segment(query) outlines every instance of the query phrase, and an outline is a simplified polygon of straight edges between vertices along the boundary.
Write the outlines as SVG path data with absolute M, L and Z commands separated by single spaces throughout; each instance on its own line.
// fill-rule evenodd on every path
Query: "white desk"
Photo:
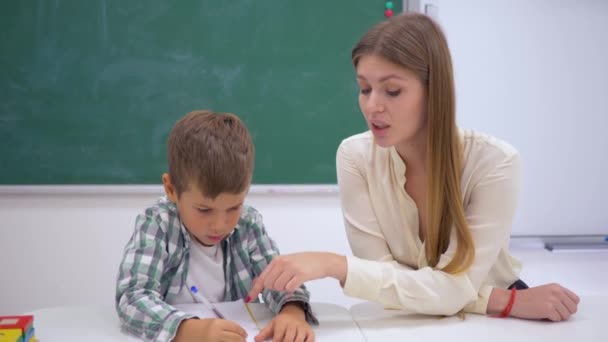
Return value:
M 442 318 L 417 315 L 402 315 L 399 311 L 391 310 L 385 311 L 379 305 L 372 303 L 364 303 L 355 305 L 349 310 L 333 304 L 313 303 L 313 309 L 321 322 L 320 326 L 314 327 L 317 341 L 364 342 L 418 341 L 433 342 L 472 342 L 476 341 L 511 342 L 537 341 L 542 342 L 608 342 L 608 295 L 582 296 L 578 311 L 569 321 L 556 323 L 551 322 L 493 318 L 480 315 L 468 314 L 463 322 L 457 317 Z M 118 319 L 113 307 L 66 307 L 43 309 L 32 312 L 37 336 L 40 342 L 103 341 L 139 341 L 121 331 Z M 259 308 L 263 304 L 255 304 L 252 309 L 259 312 Z M 262 317 L 261 321 L 265 323 L 269 319 Z
M 555 323 L 543 321 L 529 321 L 510 318 L 506 319 L 494 318 L 481 315 L 467 314 L 464 322 L 457 317 L 444 318 L 415 315 L 405 315 L 393 310 L 387 311 L 377 304 L 371 303 L 365 303 L 354 305 L 350 310 L 368 342 L 412 341 L 439 342 L 470 342 L 474 341 L 513 342 L 531 341 L 540 342 L 608 342 L 608 295 L 582 297 L 578 312 L 567 321 Z
M 523 269 L 520 277 L 530 286 L 536 286 L 548 283 L 556 282 L 572 290 L 579 295 L 608 295 L 608 250 L 598 251 L 571 251 L 565 250 L 550 252 L 544 249 L 527 249 L 529 250 L 514 249 L 512 251 L 515 257 L 520 259 L 523 263 Z
M 36 335 L 40 342 L 77 342 L 86 341 L 91 342 L 140 341 L 122 332 L 116 312 L 112 306 L 103 307 L 62 307 L 37 310 L 29 313 L 34 315 L 34 326 L 36 330 Z M 326 341 L 361 342 L 366 341 L 355 323 L 347 309 L 333 304 L 313 303 L 313 310 L 321 322 L 319 326 L 313 327 L 316 335 L 316 341 L 322 342 Z M 252 310 L 258 311 L 263 304 L 252 304 Z M 261 323 L 264 324 L 269 320 L 266 318 L 260 318 Z

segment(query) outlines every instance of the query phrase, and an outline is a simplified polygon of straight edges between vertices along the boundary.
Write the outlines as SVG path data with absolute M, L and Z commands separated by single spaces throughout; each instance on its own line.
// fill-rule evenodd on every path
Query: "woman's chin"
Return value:
M 386 148 L 392 147 L 395 144 L 387 137 L 382 137 L 374 136 L 374 140 L 375 144 L 381 147 Z

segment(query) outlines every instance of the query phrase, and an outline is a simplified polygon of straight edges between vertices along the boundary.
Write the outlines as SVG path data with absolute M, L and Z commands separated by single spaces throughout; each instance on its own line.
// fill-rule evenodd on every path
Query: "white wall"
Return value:
M 83 304 L 88 305 L 113 305 L 116 273 L 123 248 L 132 232 L 135 216 L 156 199 L 160 191 L 127 192 L 131 194 L 116 194 L 120 187 L 113 190 L 87 194 L 4 194 L 0 193 L 0 315 L 15 314 L 46 307 Z M 344 232 L 338 198 L 335 192 L 317 192 L 308 194 L 300 193 L 251 194 L 247 201 L 262 212 L 268 232 L 277 242 L 283 254 L 307 250 L 330 251 L 351 255 Z M 514 254 L 524 260 L 523 279 L 531 285 L 553 282 L 559 282 L 582 294 L 606 293 L 607 273 L 596 271 L 608 268 L 608 252 L 561 254 L 555 256 L 543 249 L 542 242 L 535 239 L 516 239 Z M 361 300 L 345 297 L 335 280 L 321 280 L 309 283 L 313 301 L 339 304 L 347 307 Z
M 554 235 L 593 234 L 608 235 L 608 212 L 604 195 L 608 192 L 608 153 L 606 149 L 608 145 L 608 108 L 606 104 L 608 65 L 608 0 L 511 0 L 507 1 L 485 0 L 431 0 L 439 7 L 439 20 L 447 34 L 453 56 L 456 79 L 459 123 L 464 127 L 478 129 L 507 140 L 521 152 L 523 163 L 523 187 L 515 230 L 517 235 Z
M 79 303 L 104 304 L 113 303 L 113 299 L 116 274 L 122 251 L 133 230 L 135 216 L 156 199 L 157 195 L 147 191 L 142 194 L 52 194 L 0 195 L 0 314 L 17 313 L 43 307 L 59 305 L 74 305 Z M 308 250 L 331 251 L 344 254 L 350 254 L 343 228 L 338 195 L 332 192 L 308 194 L 251 194 L 247 202 L 262 212 L 268 231 L 284 253 Z M 336 281 L 322 280 L 310 284 L 313 300 L 347 305 L 359 301 L 344 297 Z

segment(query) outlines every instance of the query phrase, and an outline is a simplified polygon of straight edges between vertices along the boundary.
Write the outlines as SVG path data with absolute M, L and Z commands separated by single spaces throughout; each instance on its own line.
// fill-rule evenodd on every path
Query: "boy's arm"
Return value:
M 249 237 L 250 257 L 252 261 L 252 269 L 255 277 L 259 276 L 262 272 L 270 263 L 274 257 L 280 254 L 279 250 L 274 241 L 270 238 L 266 232 L 261 215 L 250 207 L 250 222 Z M 279 313 L 285 304 L 291 302 L 297 302 L 301 303 L 307 322 L 314 324 L 318 324 L 318 320 L 313 313 L 309 303 L 310 299 L 310 293 L 303 284 L 291 294 L 284 292 L 275 291 L 264 289 L 261 295 L 271 311 L 276 314 Z
M 116 309 L 120 320 L 126 330 L 135 335 L 146 340 L 155 340 L 168 341 L 174 338 L 179 324 L 185 319 L 193 316 L 182 312 L 165 303 L 161 294 L 161 278 L 168 259 L 166 232 L 161 229 L 159 223 L 154 217 L 147 215 L 138 215 L 136 222 L 136 230 L 125 248 L 124 255 L 120 265 L 116 291 Z

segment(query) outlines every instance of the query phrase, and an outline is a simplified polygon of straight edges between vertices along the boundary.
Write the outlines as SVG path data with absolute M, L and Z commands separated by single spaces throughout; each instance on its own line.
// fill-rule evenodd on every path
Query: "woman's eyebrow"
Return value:
M 390 74 L 385 76 L 384 76 L 379 79 L 379 82 L 384 82 L 392 78 L 399 79 L 399 80 L 408 81 L 408 78 L 395 74 Z M 367 80 L 363 75 L 357 74 L 357 78 L 363 80 Z

